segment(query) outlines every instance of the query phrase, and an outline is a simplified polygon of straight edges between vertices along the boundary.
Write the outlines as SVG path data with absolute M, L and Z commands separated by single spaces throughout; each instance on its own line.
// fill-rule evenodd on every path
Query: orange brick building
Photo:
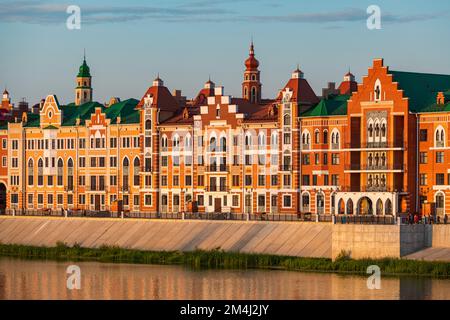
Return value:
M 93 102 L 92 76 L 85 59 L 76 78 L 75 103 L 62 106 L 54 95 L 48 95 L 38 114 L 25 113 L 18 121 L 6 123 L 0 130 L 2 160 L 6 156 L 6 167 L 0 167 L 0 199 L 6 199 L 6 210 L 65 209 L 81 209 L 97 211 L 121 210 L 145 213 L 166 212 L 228 212 L 297 214 L 301 213 L 379 215 L 395 215 L 408 212 L 443 215 L 450 213 L 450 178 L 448 129 L 450 121 L 450 75 L 440 75 L 393 71 L 384 65 L 382 59 L 375 59 L 360 84 L 349 71 L 337 89 L 332 84 L 318 97 L 298 67 L 274 99 L 263 99 L 259 65 L 252 42 L 242 81 L 242 98 L 225 95 L 225 89 L 208 80 L 193 100 L 183 99 L 178 91 L 173 95 L 158 76 L 140 100 L 113 101 L 105 105 Z

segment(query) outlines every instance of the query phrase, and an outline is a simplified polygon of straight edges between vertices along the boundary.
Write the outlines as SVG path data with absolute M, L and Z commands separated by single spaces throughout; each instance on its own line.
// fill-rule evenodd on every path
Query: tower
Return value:
M 2 96 L 1 108 L 10 111 L 12 107 L 11 103 L 11 99 L 9 93 L 6 88 L 5 89 Z
M 84 55 L 83 64 L 79 67 L 79 72 L 76 78 L 77 84 L 75 91 L 75 103 L 77 106 L 92 101 L 92 86 L 91 82 L 92 78 L 90 74 L 90 69 L 86 62 L 85 56 Z
M 253 40 L 250 45 L 249 56 L 245 62 L 246 69 L 244 72 L 244 80 L 242 84 L 242 94 L 243 98 L 248 100 L 253 103 L 260 103 L 261 99 L 261 92 L 260 71 L 258 70 L 259 62 L 256 58 L 255 59 Z
M 339 87 L 340 94 L 345 95 L 350 95 L 357 90 L 358 85 L 355 79 L 355 77 L 349 70 L 347 74 L 344 77 L 342 82 Z

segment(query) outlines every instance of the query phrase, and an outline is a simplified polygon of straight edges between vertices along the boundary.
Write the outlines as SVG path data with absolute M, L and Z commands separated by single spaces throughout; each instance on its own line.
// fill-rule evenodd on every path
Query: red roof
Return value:
M 300 78 L 291 78 L 285 86 L 282 91 L 288 88 L 293 91 L 291 99 L 293 101 L 304 104 L 315 104 L 320 101 L 309 84 L 306 79 Z M 282 92 L 280 92 L 277 97 L 277 101 L 282 99 Z
M 353 93 L 351 92 L 356 92 L 357 90 L 357 82 L 353 81 L 343 81 L 340 85 L 338 89 L 339 89 L 341 95 L 349 95 Z
M 141 99 L 137 106 L 138 108 L 142 108 L 144 105 L 146 96 L 150 96 L 153 97 L 152 107 L 159 108 L 166 111 L 176 111 L 180 108 L 177 101 L 165 86 L 153 86 L 149 88 Z

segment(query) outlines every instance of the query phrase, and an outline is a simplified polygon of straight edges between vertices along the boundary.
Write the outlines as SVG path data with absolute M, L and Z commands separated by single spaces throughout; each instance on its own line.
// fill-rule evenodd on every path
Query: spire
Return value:
M 251 38 L 251 43 L 249 53 L 250 56 L 254 56 L 254 50 L 253 35 Z
M 153 86 L 158 87 L 163 86 L 164 84 L 163 80 L 160 79 L 160 75 L 158 71 L 157 75 L 157 79 L 156 77 L 153 82 Z
M 78 73 L 77 77 L 85 77 L 89 78 L 91 77 L 90 73 L 90 69 L 88 65 L 87 66 L 86 57 L 85 51 L 84 49 L 83 62 L 79 69 L 79 73 Z

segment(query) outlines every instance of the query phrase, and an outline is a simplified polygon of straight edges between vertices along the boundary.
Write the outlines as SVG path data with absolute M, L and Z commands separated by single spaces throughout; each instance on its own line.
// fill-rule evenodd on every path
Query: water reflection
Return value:
M 294 299 L 450 299 L 450 280 L 443 280 L 424 278 L 382 278 L 380 290 L 368 290 L 365 277 L 331 274 L 254 270 L 241 271 L 231 270 L 210 270 L 196 271 L 180 266 L 137 265 L 88 262 L 73 263 L 81 267 L 81 290 L 67 290 L 66 285 L 67 278 L 66 269 L 72 262 L 34 261 L 5 258 L 0 258 L 0 299 L 205 299 L 281 299 L 285 300 Z

